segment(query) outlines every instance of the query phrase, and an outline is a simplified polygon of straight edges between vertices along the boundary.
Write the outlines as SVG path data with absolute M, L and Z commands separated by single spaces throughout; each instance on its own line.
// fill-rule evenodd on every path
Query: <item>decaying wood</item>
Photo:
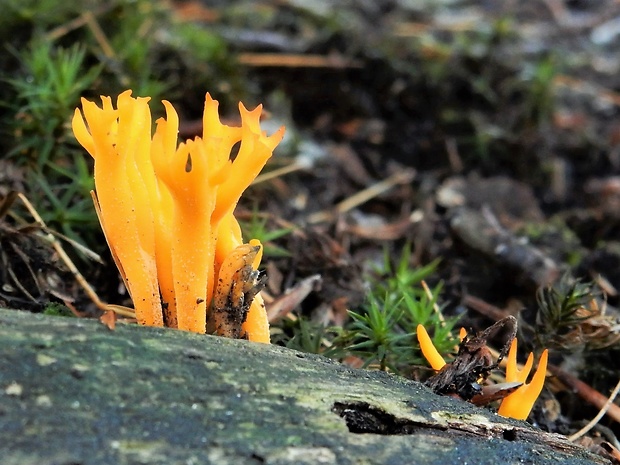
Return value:
M 98 321 L 37 315 L 23 312 L 0 310 L 0 455 L 3 465 L 102 464 L 167 464 L 176 463 L 217 464 L 406 464 L 521 463 L 583 465 L 611 462 L 567 441 L 563 436 L 547 434 L 523 422 L 502 418 L 492 412 L 453 398 L 437 396 L 422 384 L 385 373 L 351 369 L 334 361 L 273 346 L 201 335 L 164 328 L 148 328 L 117 323 L 113 332 Z
M 247 335 L 241 326 L 246 322 L 250 307 L 256 296 L 266 285 L 266 276 L 260 274 L 258 270 L 254 269 L 252 264 L 260 250 L 260 246 L 252 246 L 247 243 L 236 248 L 226 258 L 221 266 L 213 298 L 213 304 L 207 318 L 207 333 L 237 339 L 247 339 Z
M 515 317 L 509 316 L 478 333 L 466 336 L 460 344 L 458 353 L 454 361 L 446 365 L 425 383 L 435 392 L 444 395 L 453 395 L 465 400 L 472 400 L 474 404 L 481 405 L 485 403 L 485 397 L 490 402 L 504 397 L 512 392 L 522 384 L 508 386 L 503 395 L 496 392 L 485 396 L 480 382 L 486 380 L 492 370 L 496 369 L 509 350 L 511 343 L 517 335 L 517 321 Z M 494 360 L 491 351 L 487 346 L 488 340 L 504 327 L 508 328 L 509 334 L 498 357 Z M 476 402 L 475 398 L 480 398 Z

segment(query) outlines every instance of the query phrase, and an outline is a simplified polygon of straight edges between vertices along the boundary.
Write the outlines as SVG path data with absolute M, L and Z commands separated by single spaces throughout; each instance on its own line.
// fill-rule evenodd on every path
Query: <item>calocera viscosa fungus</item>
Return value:
M 544 386 L 548 357 L 548 350 L 546 349 L 542 352 L 537 369 L 530 383 L 526 382 L 533 365 L 533 356 L 531 352 L 523 369 L 519 370 L 517 363 L 517 339 L 513 338 L 507 358 L 506 373 L 506 381 L 520 386 L 503 398 L 497 413 L 503 416 L 521 420 L 526 420 Z M 435 371 L 440 371 L 447 364 L 433 343 L 425 328 L 420 323 L 417 327 L 417 338 L 423 355 Z M 466 332 L 461 328 L 460 336 L 461 342 L 465 338 Z
M 517 352 L 517 338 L 512 341 L 507 360 L 506 371 L 506 381 L 524 383 L 517 390 L 502 400 L 498 413 L 503 416 L 523 420 L 527 419 L 532 409 L 544 386 L 548 359 L 548 349 L 543 351 L 539 360 L 537 369 L 529 383 L 526 382 L 533 365 L 534 356 L 531 352 L 523 368 L 519 370 L 517 364 L 516 358 Z
M 170 102 L 164 101 L 166 117 L 158 119 L 153 135 L 149 98 L 133 98 L 130 90 L 118 95 L 116 109 L 110 97 L 101 96 L 102 106 L 82 98 L 82 111 L 76 109 L 72 124 L 75 137 L 94 159 L 95 205 L 107 242 L 133 301 L 138 323 L 155 326 L 168 326 L 200 333 L 206 333 L 207 325 L 217 334 L 247 338 L 259 342 L 269 342 L 269 328 L 256 269 L 260 261 L 262 249 L 258 240 L 243 243 L 240 226 L 233 213 L 240 196 L 260 172 L 283 136 L 284 126 L 270 136 L 260 129 L 261 105 L 250 112 L 240 103 L 241 127 L 232 127 L 220 123 L 217 102 L 207 93 L 204 109 L 202 136 L 177 144 L 179 117 Z M 229 307 L 212 312 L 214 295 L 220 304 Z M 233 161 L 230 153 L 239 142 L 239 150 Z M 231 327 L 237 321 L 241 328 Z

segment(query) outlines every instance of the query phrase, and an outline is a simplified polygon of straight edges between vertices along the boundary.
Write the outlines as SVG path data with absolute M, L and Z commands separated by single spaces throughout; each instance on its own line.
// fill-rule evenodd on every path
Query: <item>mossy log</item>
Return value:
M 187 333 L 175 330 L 119 324 L 112 331 L 98 321 L 37 315 L 23 312 L 0 310 L 0 461 L 1 465 L 246 464 L 459 464 L 595 464 L 610 463 L 556 435 L 544 433 L 523 422 L 501 418 L 494 413 L 451 398 L 437 396 L 420 384 L 388 373 L 351 369 L 328 359 L 272 346 Z

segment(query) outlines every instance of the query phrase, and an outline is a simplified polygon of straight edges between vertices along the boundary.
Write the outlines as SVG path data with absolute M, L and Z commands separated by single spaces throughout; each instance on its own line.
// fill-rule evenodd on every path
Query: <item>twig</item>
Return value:
M 111 45 L 101 27 L 97 21 L 95 17 L 91 12 L 87 11 L 83 15 L 86 24 L 90 29 L 93 35 L 100 46 L 106 58 L 111 59 L 116 59 L 116 55 Z
M 498 321 L 504 318 L 510 314 L 510 313 L 495 306 L 479 298 L 472 295 L 465 295 L 463 298 L 463 304 L 471 308 L 481 314 L 494 321 Z
M 283 67 L 306 68 L 362 68 L 363 64 L 358 60 L 349 60 L 336 55 L 330 55 L 326 56 L 322 55 L 296 54 L 260 53 L 242 53 L 238 55 L 238 62 L 243 65 L 259 67 Z
M 457 144 L 455 138 L 448 138 L 445 143 L 446 147 L 446 150 L 451 168 L 454 173 L 460 173 L 463 171 L 464 167 L 462 159 L 459 153 Z
M 44 237 L 49 241 L 56 252 L 68 268 L 76 280 L 81 286 L 89 297 L 98 308 L 105 311 L 111 311 L 127 317 L 135 318 L 135 313 L 130 309 L 116 305 L 110 305 L 100 300 L 95 291 L 81 274 L 75 265 L 66 253 L 62 246 L 54 236 L 48 232 L 44 232 Z M 44 231 L 48 230 L 47 226 L 36 210 L 25 196 L 20 192 L 18 196 L 37 223 L 42 227 Z
M 83 14 L 86 23 L 100 47 L 105 57 L 112 62 L 118 62 L 117 55 L 98 22 L 94 14 L 88 11 Z M 128 86 L 130 81 L 128 76 L 120 70 L 116 70 L 117 72 L 120 83 L 124 86 Z
M 311 224 L 318 223 L 331 220 L 335 215 L 344 213 L 393 188 L 394 186 L 411 182 L 415 175 L 415 171 L 411 169 L 407 169 L 394 174 L 388 178 L 373 185 L 355 194 L 339 203 L 332 209 L 315 213 L 308 217 L 307 222 Z
M 439 319 L 441 323 L 441 326 L 445 326 L 445 319 L 436 301 L 434 301 L 433 306 L 433 308 Z M 432 302 L 434 299 L 434 297 L 432 293 L 425 280 L 422 280 L 421 283 L 423 289 L 428 299 Z
M 29 292 L 24 288 L 15 273 L 11 267 L 7 267 L 7 271 L 9 275 L 12 279 L 14 284 L 18 287 L 19 290 L 31 300 L 36 303 L 37 299 Z M 32 276 L 35 276 L 30 266 L 26 261 L 25 263 L 27 268 L 30 272 Z
M 553 83 L 554 87 L 562 87 L 567 88 L 573 91 L 589 94 L 601 100 L 611 104 L 617 107 L 620 106 L 620 94 L 614 91 L 594 83 L 564 75 L 559 75 L 554 78 Z
M 451 22 L 450 24 L 442 24 L 438 23 L 432 24 L 411 21 L 407 21 L 396 24 L 393 33 L 395 37 L 416 37 L 435 32 L 460 32 L 475 31 L 479 26 L 478 20 L 474 18 L 465 18 L 465 19 Z
M 285 293 L 275 299 L 267 305 L 267 313 L 270 324 L 271 323 L 278 321 L 290 314 L 290 313 L 299 303 L 305 299 L 310 292 L 319 288 L 322 283 L 322 277 L 318 273 L 303 280 L 290 289 L 287 289 Z
M 111 10 L 114 6 L 113 1 L 107 4 L 95 9 L 82 14 L 76 18 L 60 26 L 53 29 L 46 34 L 46 39 L 51 42 L 62 37 L 68 33 L 83 26 L 88 23 L 88 15 L 97 16 L 104 14 Z
M 301 170 L 308 168 L 308 165 L 304 163 L 294 163 L 257 176 L 251 185 L 256 185 L 289 173 Z
M 594 389 L 584 382 L 580 380 L 556 366 L 552 365 L 548 365 L 548 370 L 563 383 L 579 395 L 582 399 L 598 408 L 602 408 L 605 407 L 609 399 L 604 395 Z M 604 413 L 617 422 L 620 422 L 620 407 L 612 402 L 609 405 Z
M 586 425 L 581 429 L 567 438 L 569 441 L 573 442 L 578 439 L 585 434 L 597 424 L 600 420 L 607 412 L 613 403 L 620 390 L 620 379 L 609 397 L 606 402 L 595 417 Z

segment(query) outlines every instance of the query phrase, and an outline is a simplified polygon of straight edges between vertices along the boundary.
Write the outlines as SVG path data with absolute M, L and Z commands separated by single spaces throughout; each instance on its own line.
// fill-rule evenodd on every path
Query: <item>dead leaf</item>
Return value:
M 116 318 L 117 320 L 116 313 L 113 311 L 107 311 L 103 313 L 103 314 L 100 318 L 100 320 L 104 325 L 108 327 L 109 330 L 115 330 Z

